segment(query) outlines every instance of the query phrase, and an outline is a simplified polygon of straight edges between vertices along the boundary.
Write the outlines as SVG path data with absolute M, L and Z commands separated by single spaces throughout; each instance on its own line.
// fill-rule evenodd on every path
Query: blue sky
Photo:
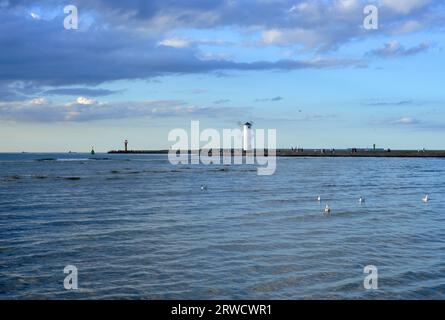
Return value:
M 124 1 L 104 0 L 54 1 L 0 0 L 0 152 L 31 151 L 88 151 L 93 144 L 98 152 L 121 148 L 123 140 L 128 139 L 133 149 L 169 148 L 168 132 L 175 128 L 189 129 L 191 120 L 200 120 L 202 128 L 236 128 L 239 121 L 253 120 L 256 128 L 276 128 L 279 147 L 368 147 L 375 143 L 381 148 L 444 149 L 445 121 L 443 74 L 445 67 L 444 40 L 445 6 L 442 1 L 416 0 L 325 0 L 303 1 L 273 0 L 180 0 Z M 363 7 L 373 3 L 379 10 L 379 29 L 365 31 Z M 79 30 L 65 30 L 63 7 L 69 4 L 77 5 L 79 16 Z

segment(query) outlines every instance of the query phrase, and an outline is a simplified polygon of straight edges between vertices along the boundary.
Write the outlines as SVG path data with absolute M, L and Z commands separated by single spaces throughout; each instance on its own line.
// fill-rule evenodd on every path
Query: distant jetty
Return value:
M 445 150 L 414 150 L 366 149 L 357 149 L 354 148 L 350 149 L 276 149 L 276 156 L 281 157 L 400 157 L 414 157 L 437 158 L 445 158 Z M 170 150 L 114 150 L 107 152 L 110 154 L 168 154 Z M 208 155 L 235 155 L 246 154 L 246 151 L 236 150 L 219 150 L 207 150 Z M 188 154 L 198 154 L 198 150 L 188 150 Z M 267 157 L 268 153 L 266 149 L 263 154 Z

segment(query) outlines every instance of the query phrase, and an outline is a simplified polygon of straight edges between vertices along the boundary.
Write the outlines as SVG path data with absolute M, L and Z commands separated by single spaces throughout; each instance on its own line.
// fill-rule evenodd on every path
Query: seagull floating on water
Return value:
M 422 200 L 425 204 L 426 203 L 429 201 L 429 195 L 427 195 L 429 194 L 425 195 L 424 199 L 423 197 Z
M 318 202 L 322 201 L 321 200 L 321 196 L 318 196 L 317 199 Z
M 326 215 L 330 215 L 331 211 L 331 209 L 327 203 L 326 206 L 324 210 L 324 211 Z
M 207 189 L 207 185 L 201 185 L 201 191 L 206 191 Z
M 360 202 L 358 203 L 362 203 L 360 204 L 365 203 L 365 198 L 362 196 L 361 196 L 358 201 Z

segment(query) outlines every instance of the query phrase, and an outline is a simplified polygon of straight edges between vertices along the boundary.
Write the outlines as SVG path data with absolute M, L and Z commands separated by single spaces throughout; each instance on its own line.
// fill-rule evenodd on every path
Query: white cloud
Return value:
M 159 45 L 164 46 L 172 47 L 177 48 L 184 48 L 190 46 L 190 41 L 186 39 L 180 38 L 167 38 L 169 39 L 165 39 L 159 42 Z
M 295 45 L 293 44 L 302 45 L 312 48 L 318 46 L 320 42 L 322 35 L 318 33 L 314 30 L 305 29 L 301 28 L 294 28 L 290 29 L 275 29 L 267 30 L 262 33 L 262 40 L 263 44 L 270 45 Z
M 369 51 L 366 55 L 370 55 L 377 56 L 383 58 L 390 58 L 403 57 L 412 56 L 428 50 L 431 46 L 428 42 L 423 42 L 417 45 L 412 47 L 406 48 L 396 40 L 392 40 L 384 44 L 381 48 Z
M 41 97 L 38 98 L 35 98 L 29 101 L 29 104 L 34 105 L 41 105 L 48 102 L 47 101 L 45 98 Z
M 388 42 L 385 45 L 384 49 L 387 54 L 394 54 L 402 47 L 400 43 L 396 40 L 392 40 Z
M 34 19 L 36 20 L 40 20 L 41 18 L 39 15 L 33 12 L 30 12 L 30 16 Z
M 200 52 L 197 56 L 200 60 L 207 61 L 228 61 L 233 58 L 230 54 L 224 53 L 214 53 L 204 52 Z
M 95 101 L 94 100 L 83 97 L 78 97 L 76 100 L 77 103 L 81 105 L 91 105 L 97 102 Z
M 408 34 L 419 30 L 423 28 L 423 24 L 415 20 L 411 20 L 407 21 L 402 24 L 394 29 L 393 34 Z
M 316 5 L 315 4 L 311 4 L 307 2 L 303 2 L 292 6 L 288 11 L 290 13 L 301 13 L 309 11 L 315 11 L 316 7 Z
M 245 107 L 241 112 L 241 108 L 225 107 L 208 107 L 189 105 L 181 101 L 175 100 L 149 100 L 134 102 L 125 101 L 123 102 L 108 102 L 88 101 L 88 107 L 85 107 L 84 99 L 70 103 L 63 103 L 39 98 L 25 101 L 0 102 L 0 118 L 4 120 L 38 122 L 83 122 L 110 119 L 138 118 L 143 117 L 149 118 L 170 117 L 175 117 L 189 115 L 215 117 L 228 117 L 245 112 Z
M 380 0 L 380 4 L 385 7 L 387 7 L 396 12 L 402 14 L 407 14 L 411 12 L 412 10 L 421 8 L 430 3 L 432 1 L 430 0 Z
M 418 121 L 410 117 L 401 117 L 401 118 L 394 121 L 392 122 L 395 124 L 414 124 L 418 123 Z
M 355 9 L 356 9 L 359 4 L 357 0 L 337 0 L 335 3 L 336 8 L 337 8 L 342 11 L 349 11 Z
M 273 30 L 268 30 L 264 31 L 262 35 L 262 39 L 265 44 L 270 44 L 279 43 L 281 40 L 282 42 L 283 35 L 284 34 L 280 31 L 276 29 L 271 29 Z

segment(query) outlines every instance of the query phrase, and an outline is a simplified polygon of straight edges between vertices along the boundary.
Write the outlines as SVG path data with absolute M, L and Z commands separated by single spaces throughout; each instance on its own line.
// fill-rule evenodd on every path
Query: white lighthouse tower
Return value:
M 251 151 L 252 149 L 252 124 L 251 122 L 247 122 L 243 124 L 243 150 L 246 151 Z

